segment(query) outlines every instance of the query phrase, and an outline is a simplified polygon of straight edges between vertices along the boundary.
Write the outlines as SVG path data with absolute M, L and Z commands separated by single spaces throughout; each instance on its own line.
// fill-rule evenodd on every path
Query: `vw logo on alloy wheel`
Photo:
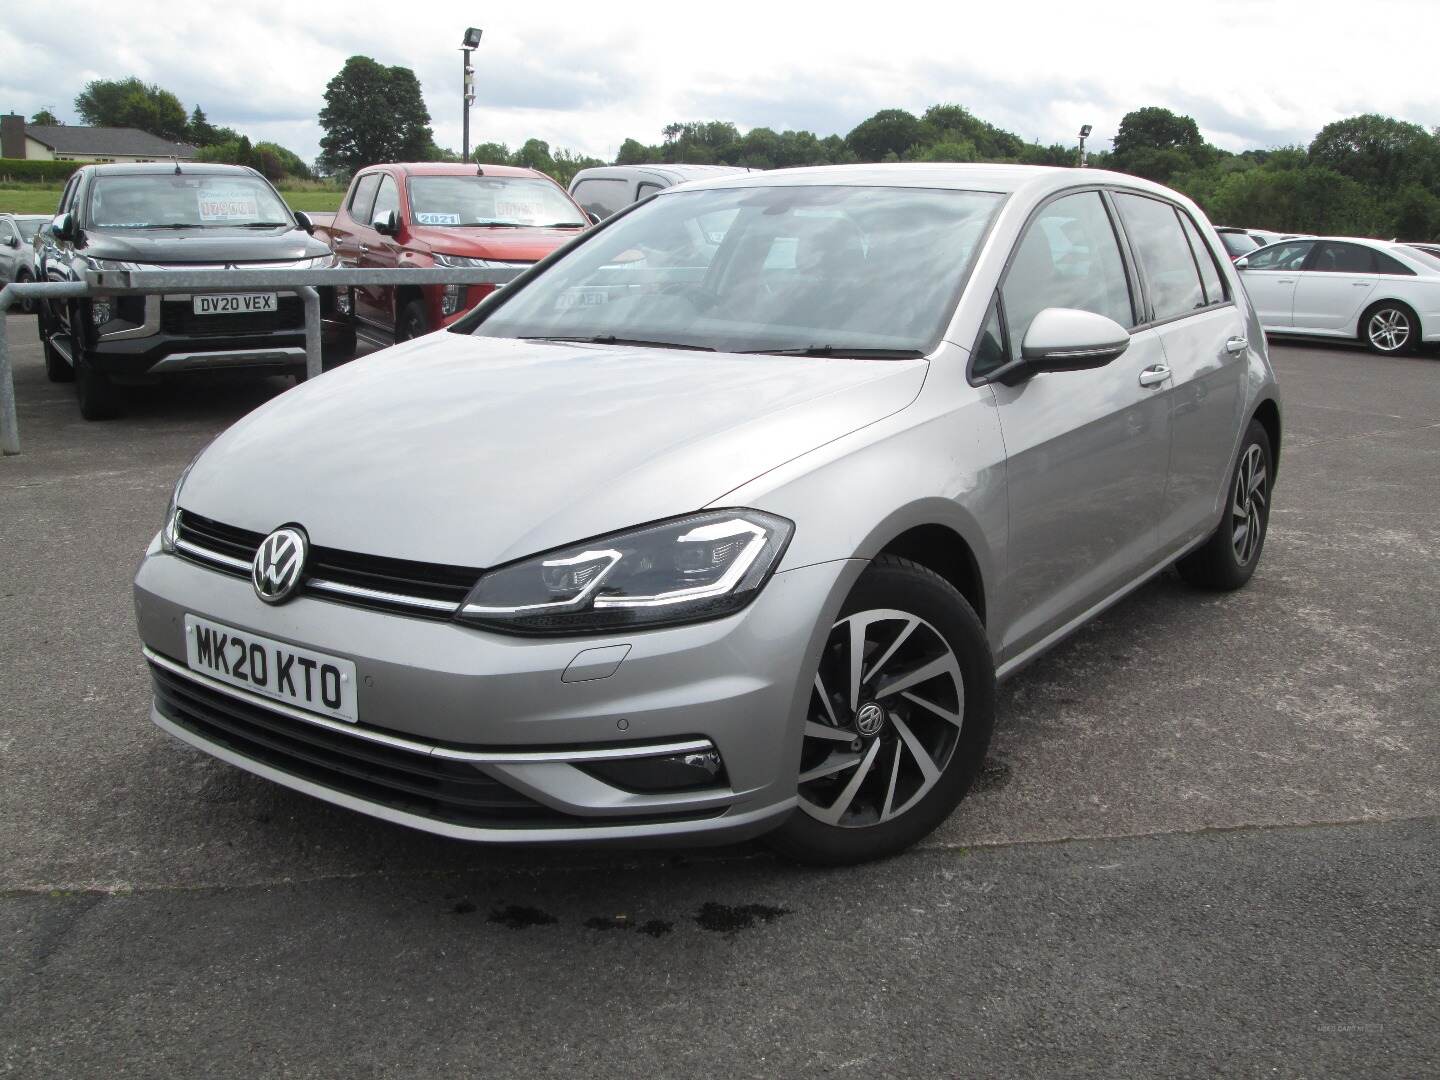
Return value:
M 252 564 L 252 583 L 257 596 L 266 603 L 277 604 L 289 598 L 300 583 L 308 552 L 308 538 L 299 527 L 287 526 L 275 530 L 262 541 Z
M 883 726 L 886 719 L 884 709 L 876 703 L 872 702 L 864 705 L 856 713 L 856 724 L 859 734 L 868 738 L 878 733 Z

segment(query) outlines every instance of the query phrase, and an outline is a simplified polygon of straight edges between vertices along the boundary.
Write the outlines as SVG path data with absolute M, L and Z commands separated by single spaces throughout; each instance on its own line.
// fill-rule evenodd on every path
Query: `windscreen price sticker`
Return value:
M 415 217 L 417 224 L 438 226 L 449 225 L 460 225 L 460 214 L 431 212 L 429 213 L 417 213 Z
M 198 193 L 200 220 L 208 221 L 247 219 L 252 220 L 258 217 L 258 204 L 254 193 L 243 189 L 206 189 Z

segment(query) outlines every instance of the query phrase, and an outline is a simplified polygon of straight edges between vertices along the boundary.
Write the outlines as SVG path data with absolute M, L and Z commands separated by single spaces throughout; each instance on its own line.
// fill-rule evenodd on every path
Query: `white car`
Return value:
M 1411 351 L 1422 342 L 1440 340 L 1440 260 L 1407 245 L 1367 239 L 1322 237 L 1294 239 L 1265 247 L 1235 261 L 1266 333 L 1357 339 L 1377 353 L 1392 355 Z

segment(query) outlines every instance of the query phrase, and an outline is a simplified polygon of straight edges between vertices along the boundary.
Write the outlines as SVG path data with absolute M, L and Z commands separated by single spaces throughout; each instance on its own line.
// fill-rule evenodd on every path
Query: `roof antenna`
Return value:
M 476 165 L 476 176 L 485 176 L 483 165 Z
M 172 154 L 172 161 L 174 164 L 174 175 L 183 175 L 177 158 Z

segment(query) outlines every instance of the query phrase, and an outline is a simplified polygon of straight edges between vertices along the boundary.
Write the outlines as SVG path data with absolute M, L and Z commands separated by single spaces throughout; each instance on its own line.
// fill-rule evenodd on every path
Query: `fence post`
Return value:
M 318 377 L 323 372 L 320 315 L 320 298 L 317 289 L 312 286 L 303 286 L 296 290 L 304 302 L 305 349 L 306 353 L 306 380 Z
M 8 348 L 7 314 L 14 295 L 11 285 L 5 285 L 0 291 L 0 454 L 11 456 L 20 454 L 17 416 L 13 377 Z

